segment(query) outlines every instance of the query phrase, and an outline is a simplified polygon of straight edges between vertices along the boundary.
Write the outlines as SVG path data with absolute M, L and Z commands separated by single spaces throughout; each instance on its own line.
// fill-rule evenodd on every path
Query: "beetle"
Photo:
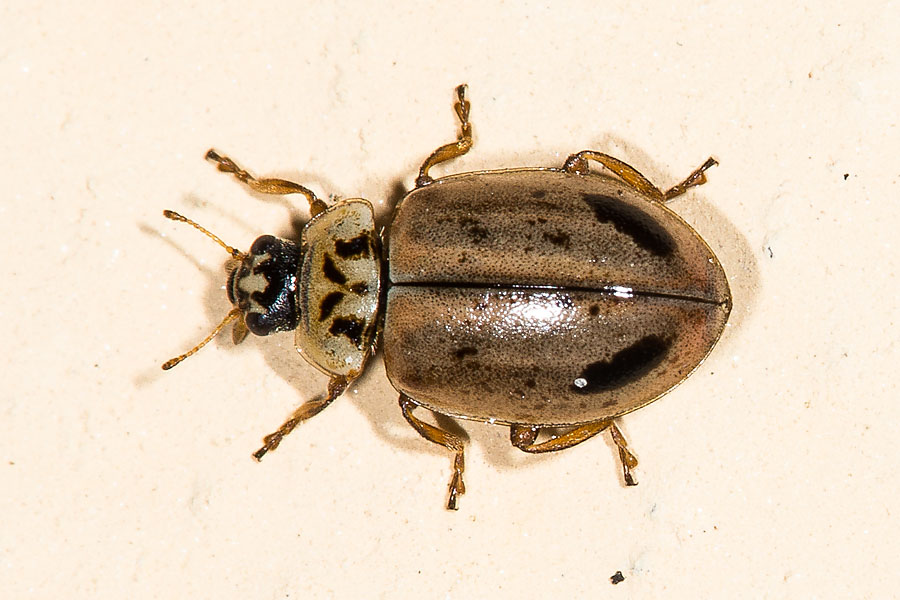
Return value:
M 372 205 L 364 199 L 343 200 L 329 206 L 303 185 L 280 179 L 254 177 L 229 158 L 210 149 L 205 158 L 258 193 L 305 195 L 311 214 L 299 242 L 263 235 L 244 253 L 232 247 L 196 223 L 170 210 L 164 216 L 192 225 L 226 249 L 234 259 L 225 288 L 233 308 L 211 334 L 192 349 L 162 365 L 168 370 L 197 351 L 231 322 L 233 343 L 240 343 L 250 331 L 258 336 L 295 329 L 295 347 L 306 360 L 329 377 L 326 394 L 302 404 L 253 456 L 259 461 L 299 424 L 326 408 L 360 376 L 380 339 L 387 376 L 400 395 L 399 404 L 404 418 L 422 437 L 454 453 L 447 508 L 455 510 L 464 487 L 464 438 L 422 420 L 413 412 L 421 407 L 444 416 L 509 426 L 511 443 L 525 453 L 563 451 L 608 429 L 618 450 L 625 485 L 637 485 L 632 472 L 638 464 L 615 420 L 663 396 L 699 366 L 720 338 L 733 302 L 723 267 L 704 240 L 664 203 L 707 181 L 705 172 L 717 162 L 712 158 L 664 193 L 631 166 L 607 154 L 587 149 L 570 156 L 560 168 L 520 168 L 471 172 L 432 178 L 430 168 L 468 153 L 473 144 L 466 85 L 456 88 L 457 141 L 439 147 L 423 162 L 413 189 L 396 205 L 386 239 L 376 232 Z M 589 163 L 597 162 L 606 170 L 593 173 Z

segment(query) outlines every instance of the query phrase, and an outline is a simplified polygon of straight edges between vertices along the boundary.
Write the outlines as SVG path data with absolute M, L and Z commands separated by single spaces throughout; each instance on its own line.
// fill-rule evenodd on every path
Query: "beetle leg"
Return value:
M 537 426 L 517 425 L 510 425 L 510 438 L 513 445 L 523 451 L 531 453 L 539 453 L 552 452 L 567 449 L 587 440 L 609 428 L 613 440 L 618 448 L 620 460 L 622 464 L 625 483 L 629 486 L 637 485 L 630 470 L 637 466 L 638 462 L 636 458 L 627 447 L 627 442 L 621 432 L 612 420 L 588 423 L 575 427 L 561 435 L 540 443 L 534 443 L 542 428 Z
M 416 187 L 421 187 L 430 184 L 434 179 L 428 175 L 428 170 L 437 164 L 456 158 L 465 154 L 470 150 L 473 144 L 471 123 L 469 121 L 470 102 L 466 99 L 467 85 L 463 84 L 456 88 L 458 101 L 453 105 L 460 123 L 460 131 L 457 141 L 440 147 L 431 154 L 422 165 L 416 181 Z
M 457 510 L 457 504 L 458 496 L 465 493 L 465 486 L 463 481 L 464 461 L 464 442 L 460 437 L 418 419 L 412 413 L 417 406 L 409 396 L 401 393 L 399 403 L 404 417 L 411 426 L 423 437 L 429 441 L 443 446 L 455 452 L 454 467 L 454 472 L 450 482 L 447 508 L 451 510 Z
M 666 201 L 665 194 L 633 167 L 622 161 L 604 153 L 589 150 L 585 150 L 570 156 L 563 165 L 563 170 L 570 173 L 585 174 L 589 172 L 588 160 L 593 160 L 599 163 L 614 173 L 622 180 L 640 193 L 660 202 Z
M 610 430 L 611 436 L 619 451 L 620 461 L 623 467 L 623 475 L 626 485 L 631 486 L 638 485 L 631 472 L 638 464 L 638 460 L 628 448 L 628 444 L 623 435 L 614 422 L 610 423 Z
M 205 158 L 217 164 L 218 170 L 232 175 L 255 191 L 266 194 L 283 195 L 298 193 L 304 195 L 309 203 L 311 217 L 327 210 L 327 205 L 321 200 L 309 189 L 299 184 L 287 180 L 271 178 L 256 179 L 245 170 L 236 164 L 232 159 L 219 155 L 215 150 L 211 149 L 206 154 Z
M 311 418 L 319 413 L 344 392 L 351 382 L 346 377 L 336 376 L 329 381 L 326 397 L 308 401 L 297 408 L 288 420 L 274 433 L 265 436 L 263 446 L 252 455 L 258 462 L 268 452 L 276 449 L 284 437 L 293 431 L 296 426 L 302 422 Z
M 701 185 L 707 182 L 705 171 L 719 163 L 711 157 L 700 167 L 694 171 L 684 180 L 664 193 L 633 167 L 624 162 L 609 155 L 595 151 L 585 150 L 572 155 L 564 163 L 563 170 L 572 173 L 585 174 L 589 172 L 588 160 L 593 160 L 599 163 L 617 175 L 622 180 L 640 193 L 660 202 L 665 202 L 686 192 L 689 188 Z
M 705 171 L 718 163 L 714 158 L 710 157 L 706 162 L 688 176 L 685 180 L 669 189 L 665 194 L 665 200 L 667 201 L 684 193 L 691 187 L 699 186 L 707 182 Z

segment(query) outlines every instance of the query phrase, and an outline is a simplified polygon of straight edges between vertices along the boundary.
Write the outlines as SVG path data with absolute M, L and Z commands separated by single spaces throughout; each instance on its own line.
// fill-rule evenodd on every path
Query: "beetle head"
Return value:
M 165 362 L 161 368 L 168 370 L 195 353 L 215 337 L 227 325 L 233 321 L 232 338 L 235 344 L 242 342 L 250 332 L 260 336 L 276 332 L 295 329 L 299 321 L 299 310 L 297 306 L 297 275 L 301 254 L 300 246 L 293 242 L 268 235 L 261 236 L 253 243 L 249 252 L 245 253 L 224 243 L 221 239 L 193 221 L 173 211 L 166 210 L 163 215 L 168 218 L 189 224 L 215 241 L 231 255 L 233 260 L 229 262 L 226 290 L 233 308 L 208 336 L 189 351 Z

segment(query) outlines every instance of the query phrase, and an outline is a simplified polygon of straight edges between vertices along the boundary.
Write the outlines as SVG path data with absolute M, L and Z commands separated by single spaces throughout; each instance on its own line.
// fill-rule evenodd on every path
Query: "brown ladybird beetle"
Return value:
M 570 156 L 560 168 L 521 168 L 464 173 L 433 179 L 429 169 L 468 152 L 473 145 L 466 86 L 457 87 L 455 109 L 461 126 L 457 141 L 438 148 L 422 165 L 414 187 L 395 208 L 385 252 L 375 226 L 372 206 L 364 199 L 343 200 L 330 207 L 302 185 L 279 179 L 257 179 L 228 158 L 210 150 L 205 157 L 259 193 L 305 195 L 312 213 L 299 242 L 264 235 L 244 254 L 183 216 L 165 210 L 166 217 L 189 223 L 223 246 L 237 260 L 228 277 L 227 294 L 234 307 L 207 338 L 188 352 L 163 364 L 167 370 L 197 351 L 232 321 L 235 344 L 251 333 L 262 335 L 294 329 L 297 352 L 330 378 L 325 396 L 305 403 L 253 454 L 258 461 L 300 423 L 320 412 L 345 391 L 362 372 L 377 343 L 382 346 L 387 376 L 399 393 L 403 417 L 422 437 L 455 453 L 447 507 L 454 510 L 464 489 L 464 439 L 413 415 L 419 406 L 445 416 L 509 426 L 512 445 L 528 453 L 562 451 L 609 429 L 619 453 L 626 485 L 636 485 L 632 472 L 638 463 L 614 420 L 661 397 L 695 370 L 716 344 L 733 306 L 725 273 L 707 243 L 664 203 L 707 180 L 704 172 L 717 163 L 712 158 L 667 192 L 659 190 L 634 168 L 604 153 L 586 150 Z M 590 172 L 589 161 L 600 163 L 609 173 Z

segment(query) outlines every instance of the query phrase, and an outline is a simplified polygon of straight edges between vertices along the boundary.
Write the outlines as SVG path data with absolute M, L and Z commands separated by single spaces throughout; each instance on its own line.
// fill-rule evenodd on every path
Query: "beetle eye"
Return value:
M 252 312 L 245 313 L 245 323 L 250 332 L 259 336 L 266 336 L 278 330 L 278 323 L 273 321 L 267 314 Z

